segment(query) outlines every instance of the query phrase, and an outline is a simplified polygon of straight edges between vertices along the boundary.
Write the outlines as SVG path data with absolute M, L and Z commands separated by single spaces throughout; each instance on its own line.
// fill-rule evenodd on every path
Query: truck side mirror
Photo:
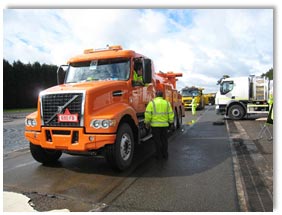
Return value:
M 68 65 L 62 65 L 58 68 L 57 73 L 57 84 L 59 85 L 64 83 L 67 69 L 68 69 Z
M 150 59 L 144 59 L 144 67 L 143 74 L 144 72 L 143 76 L 143 80 L 145 84 L 147 83 L 151 83 L 152 79 L 152 63 Z

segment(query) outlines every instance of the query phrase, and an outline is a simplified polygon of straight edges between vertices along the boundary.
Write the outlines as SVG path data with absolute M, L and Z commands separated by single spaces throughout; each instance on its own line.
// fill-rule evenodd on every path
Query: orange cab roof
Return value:
M 124 50 L 120 47 L 122 46 L 109 46 L 108 48 L 104 49 L 86 49 L 83 54 L 79 55 L 76 56 L 69 59 L 68 63 L 80 62 L 84 61 L 88 61 L 98 59 L 120 58 L 140 57 L 143 55 L 139 54 L 132 50 Z

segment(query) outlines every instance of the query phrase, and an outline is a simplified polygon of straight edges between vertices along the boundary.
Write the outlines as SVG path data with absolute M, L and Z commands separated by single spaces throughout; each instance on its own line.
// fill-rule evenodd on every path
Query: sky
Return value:
M 3 58 L 11 63 L 18 60 L 24 63 L 31 63 L 36 62 L 59 65 L 65 64 L 70 57 L 82 53 L 84 49 L 93 48 L 102 48 L 108 45 L 120 45 L 125 49 L 131 49 L 154 60 L 155 70 L 164 72 L 171 71 L 184 73 L 176 85 L 179 90 L 186 86 L 196 86 L 205 88 L 204 92 L 216 92 L 218 88 L 217 81 L 224 75 L 235 76 L 261 75 L 273 67 L 274 55 L 273 50 L 274 38 L 274 10 L 260 8 L 254 9 L 190 9 L 186 8 L 172 9 L 167 8 L 157 9 L 144 9 L 140 8 L 134 9 L 7 9 L 3 9 Z

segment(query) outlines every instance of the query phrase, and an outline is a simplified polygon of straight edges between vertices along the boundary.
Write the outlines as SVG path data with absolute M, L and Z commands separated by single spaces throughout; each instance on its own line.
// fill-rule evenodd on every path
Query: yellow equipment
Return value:
M 193 97 L 195 97 L 197 105 L 197 109 L 203 109 L 205 106 L 204 96 L 203 92 L 204 88 L 201 88 L 193 86 L 191 87 L 186 87 L 181 90 L 182 100 L 185 109 L 191 109 L 192 107 L 192 101 Z
M 205 105 L 214 105 L 215 103 L 215 93 L 207 93 L 209 94 L 204 94 Z

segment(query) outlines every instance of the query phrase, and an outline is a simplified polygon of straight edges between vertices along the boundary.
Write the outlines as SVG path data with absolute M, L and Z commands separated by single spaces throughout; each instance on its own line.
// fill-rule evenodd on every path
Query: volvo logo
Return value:
M 58 106 L 57 111 L 57 113 L 62 113 L 64 108 L 63 106 Z

